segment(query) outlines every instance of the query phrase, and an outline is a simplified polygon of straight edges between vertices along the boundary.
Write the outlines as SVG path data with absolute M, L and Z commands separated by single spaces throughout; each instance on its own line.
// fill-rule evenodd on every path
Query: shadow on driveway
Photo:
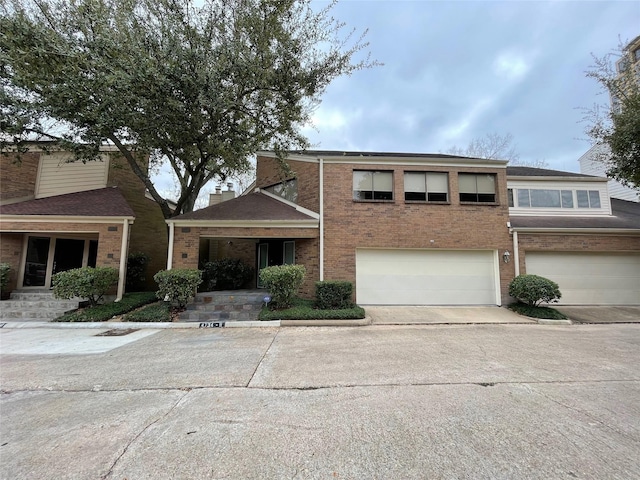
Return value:
M 553 306 L 558 310 L 566 315 L 574 323 L 604 324 L 613 323 L 640 323 L 640 306 Z

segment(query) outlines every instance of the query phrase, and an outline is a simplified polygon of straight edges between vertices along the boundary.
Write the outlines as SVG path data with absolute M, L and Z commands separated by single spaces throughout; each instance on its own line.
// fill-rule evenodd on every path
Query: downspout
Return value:
M 172 266 L 173 257 L 174 243 L 174 231 L 175 227 L 174 222 L 169 222 L 169 238 L 168 247 L 167 266 L 167 270 L 171 270 Z
M 120 257 L 119 272 L 119 278 L 118 285 L 117 289 L 116 302 L 121 300 L 123 296 L 124 292 L 124 288 L 126 276 L 127 256 L 128 252 L 129 234 L 129 220 L 125 219 L 123 222 L 123 227 L 121 247 Z
M 518 234 L 518 232 L 514 230 L 513 233 L 513 243 L 514 259 L 515 275 L 516 277 L 520 275 L 519 258 Z
M 319 200 L 320 204 L 319 209 L 319 236 L 320 234 L 319 243 L 319 280 L 322 281 L 324 280 L 324 198 L 324 194 L 323 189 L 324 183 L 323 172 L 324 168 L 323 159 L 319 157 L 319 187 L 320 191 Z

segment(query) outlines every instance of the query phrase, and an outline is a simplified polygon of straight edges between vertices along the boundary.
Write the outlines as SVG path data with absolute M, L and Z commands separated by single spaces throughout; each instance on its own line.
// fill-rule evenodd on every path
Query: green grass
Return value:
M 333 310 L 322 310 L 314 308 L 315 301 L 311 300 L 296 298 L 291 308 L 280 310 L 271 310 L 265 307 L 260 311 L 259 320 L 305 320 L 328 319 L 361 319 L 365 317 L 365 310 L 357 305 L 349 309 Z
M 568 318 L 559 311 L 549 307 L 536 307 L 520 303 L 513 303 L 508 306 L 509 309 L 521 315 L 536 318 L 544 319 L 563 320 Z
M 169 303 L 165 302 L 156 302 L 129 313 L 124 316 L 123 320 L 127 322 L 171 322 L 171 317 Z
M 100 322 L 109 320 L 113 317 L 129 312 L 157 300 L 155 292 L 137 292 L 135 293 L 129 293 L 124 295 L 121 301 L 117 302 L 112 302 L 105 304 L 77 310 L 63 315 L 53 320 L 53 322 Z

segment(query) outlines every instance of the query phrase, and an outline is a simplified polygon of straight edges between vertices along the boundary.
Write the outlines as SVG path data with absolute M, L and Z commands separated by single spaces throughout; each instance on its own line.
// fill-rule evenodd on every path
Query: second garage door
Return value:
M 497 263 L 497 254 L 493 251 L 424 250 L 394 249 L 356 249 L 356 289 L 357 303 L 365 305 L 496 305 L 499 294 L 496 289 Z
M 526 252 L 526 273 L 539 275 L 550 279 L 558 283 L 562 296 L 559 304 L 572 305 L 635 305 L 640 304 L 640 254 L 625 254 L 566 252 Z

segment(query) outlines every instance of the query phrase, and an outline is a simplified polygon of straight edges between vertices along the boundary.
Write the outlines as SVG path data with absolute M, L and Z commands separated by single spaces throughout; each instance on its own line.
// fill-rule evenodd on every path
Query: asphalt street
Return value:
M 376 325 L 364 327 L 322 327 L 141 330 L 117 337 L 95 337 L 104 330 L 0 329 L 0 479 L 392 479 L 640 479 L 640 324 L 583 325 L 489 324 L 484 325 Z

